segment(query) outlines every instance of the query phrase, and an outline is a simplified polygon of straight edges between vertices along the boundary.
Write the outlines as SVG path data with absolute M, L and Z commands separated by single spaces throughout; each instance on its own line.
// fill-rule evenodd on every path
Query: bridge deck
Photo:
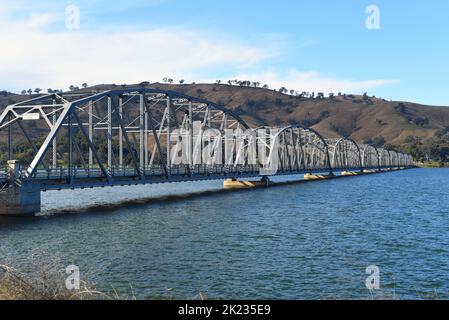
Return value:
M 30 179 L 25 179 L 21 181 L 29 181 L 39 185 L 42 191 L 53 190 L 72 189 L 132 185 L 154 184 L 180 182 L 189 182 L 211 180 L 216 180 L 248 178 L 260 178 L 264 176 L 256 167 L 243 167 L 238 170 L 224 167 L 214 167 L 198 166 L 194 170 L 190 170 L 186 167 L 172 168 L 168 176 L 163 169 L 155 167 L 145 168 L 145 174 L 141 176 L 138 175 L 135 169 L 130 167 L 119 169 L 115 169 L 110 173 L 110 177 L 107 179 L 99 168 L 83 169 L 78 168 L 70 170 L 67 168 L 62 168 L 36 171 L 35 175 Z M 298 170 L 282 170 L 271 176 L 301 175 L 308 173 L 329 173 L 329 169 L 317 168 L 309 168 Z M 368 167 L 366 168 L 341 168 L 332 170 L 336 173 L 343 171 L 380 170 L 388 170 L 392 168 L 388 167 Z M 0 173 L 0 186 L 9 183 L 6 173 Z

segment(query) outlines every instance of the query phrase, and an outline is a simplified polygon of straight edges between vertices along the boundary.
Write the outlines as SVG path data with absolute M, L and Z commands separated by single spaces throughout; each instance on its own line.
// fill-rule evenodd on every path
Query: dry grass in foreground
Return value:
M 111 293 L 105 293 L 95 289 L 92 285 L 82 282 L 80 290 L 72 291 L 68 290 L 65 286 L 65 282 L 64 273 L 52 267 L 42 268 L 35 272 L 31 278 L 8 266 L 0 264 L 0 300 L 137 300 L 135 294 L 127 295 L 119 295 L 117 291 L 113 289 Z M 366 297 L 362 297 L 361 300 L 401 300 L 395 293 L 391 294 L 382 290 L 377 291 L 370 291 Z M 423 293 L 416 291 L 418 300 L 435 300 L 446 299 L 444 295 L 441 295 L 435 290 L 431 292 Z M 163 296 L 155 297 L 149 300 L 172 300 L 171 289 L 167 289 L 167 296 Z M 209 299 L 201 292 L 191 300 L 205 300 Z M 322 300 L 342 300 L 341 298 L 333 297 L 323 297 Z
M 81 290 L 73 291 L 68 290 L 65 286 L 65 280 L 62 273 L 49 269 L 41 269 L 34 274 L 32 279 L 25 276 L 16 270 L 6 265 L 0 265 L 0 300 L 110 300 L 129 299 L 129 297 L 121 297 L 115 292 L 112 294 L 106 294 L 95 289 L 86 283 L 81 283 Z

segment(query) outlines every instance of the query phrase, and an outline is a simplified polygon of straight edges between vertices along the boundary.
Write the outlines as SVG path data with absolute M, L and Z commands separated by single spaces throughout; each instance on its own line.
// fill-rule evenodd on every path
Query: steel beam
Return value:
M 52 165 L 53 169 L 56 169 L 57 167 L 57 139 L 55 138 L 52 143 Z M 57 100 L 53 99 L 53 105 L 56 107 L 53 107 L 52 122 L 52 126 L 55 126 L 57 118 L 56 110 L 57 110 L 56 106 L 56 101 Z
M 88 110 L 88 138 L 92 143 L 93 139 L 93 102 L 91 101 L 89 101 Z M 89 168 L 92 168 L 93 166 L 93 152 L 91 148 L 90 147 L 88 152 L 89 154 Z
M 107 148 L 108 157 L 107 155 L 108 163 L 108 169 L 111 173 L 112 175 L 113 169 L 113 152 L 112 139 L 113 135 L 112 128 L 112 99 L 109 95 L 107 98 L 107 123 L 108 127 L 107 134 Z

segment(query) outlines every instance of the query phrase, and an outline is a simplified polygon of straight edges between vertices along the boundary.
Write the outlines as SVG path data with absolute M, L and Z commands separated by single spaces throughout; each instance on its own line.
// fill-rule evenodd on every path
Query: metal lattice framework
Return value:
M 270 144 L 266 146 L 268 152 L 262 151 L 259 147 L 259 157 L 262 163 L 268 168 L 272 170 L 280 170 L 281 172 L 310 171 L 317 171 L 324 170 L 332 172 L 332 168 L 330 162 L 328 147 L 325 140 L 319 133 L 312 129 L 299 126 L 292 126 L 285 128 L 263 128 L 257 129 L 257 138 L 261 145 L 270 138 Z M 273 163 L 279 164 L 273 168 Z
M 291 126 L 283 128 L 270 128 L 266 127 L 251 129 L 238 115 L 218 104 L 171 91 L 154 89 L 136 88 L 95 92 L 55 94 L 46 95 L 8 106 L 0 116 L 0 139 L 6 142 L 8 160 L 19 160 L 24 169 L 15 178 L 21 181 L 38 181 L 41 190 L 161 182 L 184 181 L 230 177 L 248 177 L 313 172 L 331 172 L 341 170 L 379 169 L 412 166 L 412 160 L 410 156 L 366 145 L 358 146 L 353 140 L 345 138 L 337 140 L 325 139 L 315 130 L 299 126 Z M 0 182 L 6 183 L 10 180 L 5 170 L 0 175 Z
M 327 139 L 327 143 L 329 147 L 329 151 L 331 158 L 331 164 L 334 169 L 340 169 L 344 170 L 351 169 L 357 169 L 361 170 L 363 166 L 362 163 L 362 155 L 359 146 L 353 140 L 346 138 L 342 138 L 340 139 Z
M 379 152 L 380 166 L 384 168 L 390 168 L 392 167 L 392 163 L 391 152 L 385 149 L 382 149 L 382 148 L 377 151 Z
M 365 168 L 376 168 L 376 169 L 380 168 L 380 160 L 379 153 L 378 149 L 373 146 L 365 144 L 364 144 L 360 146 L 361 153 L 362 165 Z

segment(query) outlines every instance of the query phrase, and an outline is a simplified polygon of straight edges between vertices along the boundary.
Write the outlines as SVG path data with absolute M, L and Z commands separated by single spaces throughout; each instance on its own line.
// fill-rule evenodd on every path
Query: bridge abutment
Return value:
M 20 175 L 20 164 L 14 160 L 8 162 L 9 186 L 0 192 L 0 215 L 9 216 L 29 216 L 39 212 L 41 208 L 41 193 L 39 184 L 33 182 L 23 181 L 19 179 Z
M 41 198 L 40 189 L 38 185 L 31 183 L 26 183 L 20 186 L 16 185 L 12 185 L 4 191 L 0 193 L 0 215 L 13 216 L 29 216 L 39 212 L 41 208 Z

